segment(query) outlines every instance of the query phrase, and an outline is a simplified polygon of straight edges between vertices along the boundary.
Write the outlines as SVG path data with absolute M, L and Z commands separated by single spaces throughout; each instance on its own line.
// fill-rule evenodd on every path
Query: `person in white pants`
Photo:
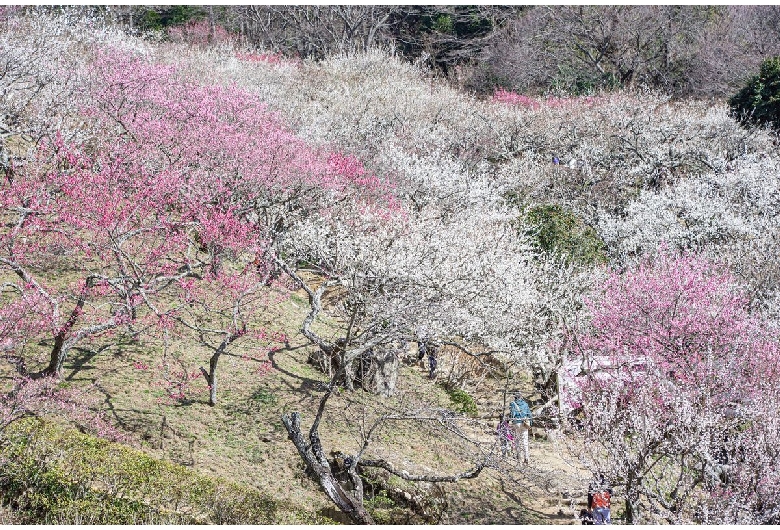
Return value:
M 519 460 L 520 456 L 520 448 L 522 443 L 524 459 L 525 464 L 529 463 L 529 434 L 532 418 L 532 414 L 530 408 L 527 403 L 520 394 L 516 394 L 514 401 L 510 403 L 510 418 L 515 440 L 515 446 Z
M 520 445 L 522 445 L 525 465 L 529 463 L 529 435 L 530 427 L 531 426 L 524 422 L 515 425 L 515 437 L 516 449 L 519 460 L 520 452 Z

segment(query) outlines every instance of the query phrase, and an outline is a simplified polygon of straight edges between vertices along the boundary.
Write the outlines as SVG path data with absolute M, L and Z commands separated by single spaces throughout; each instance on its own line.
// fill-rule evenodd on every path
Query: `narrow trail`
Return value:
M 560 431 L 534 426 L 529 437 L 530 464 L 524 465 L 513 451 L 500 459 L 501 470 L 488 470 L 475 479 L 463 482 L 452 488 L 453 506 L 447 522 L 455 524 L 579 524 L 578 514 L 587 503 L 587 486 L 591 475 L 578 461 L 570 438 L 564 439 Z M 504 401 L 505 381 L 485 377 L 471 395 L 478 405 L 478 416 L 465 424 L 465 428 L 474 439 L 487 445 L 496 442 L 495 431 L 502 411 L 507 415 L 510 396 Z M 434 385 L 437 381 L 427 379 L 428 369 L 420 363 L 418 369 L 422 384 Z M 525 397 L 534 397 L 529 384 L 522 384 L 517 387 Z M 440 377 L 450 368 L 446 363 L 439 365 Z

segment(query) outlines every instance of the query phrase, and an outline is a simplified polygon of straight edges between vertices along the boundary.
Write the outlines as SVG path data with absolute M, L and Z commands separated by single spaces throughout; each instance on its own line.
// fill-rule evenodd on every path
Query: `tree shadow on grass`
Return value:
M 571 519 L 571 518 L 564 515 L 551 515 L 540 510 L 529 506 L 523 500 L 513 489 L 507 486 L 510 484 L 523 489 L 528 489 L 527 485 L 521 483 L 518 479 L 502 475 L 500 478 L 501 492 L 508 498 L 517 504 L 517 508 L 506 508 L 502 512 L 516 524 L 560 524 Z M 541 474 L 532 472 L 532 479 L 541 479 Z M 529 514 L 526 520 L 518 520 L 524 514 Z M 514 512 L 521 511 L 520 517 Z
M 296 387 L 294 383 L 287 381 L 281 381 L 288 387 L 290 391 L 304 394 L 306 398 L 310 397 L 315 392 L 323 391 L 326 383 L 323 381 L 297 374 L 285 369 L 280 366 L 277 357 L 280 351 L 293 351 L 305 347 L 304 345 L 286 349 L 282 350 L 272 351 L 267 354 L 273 368 L 280 373 L 292 379 L 299 381 L 301 383 Z
M 96 357 L 111 347 L 110 343 L 93 350 L 81 347 L 72 347 L 68 365 L 70 369 L 70 373 L 63 379 L 66 381 L 72 382 L 76 376 L 85 370 L 94 370 L 96 366 L 88 364 Z

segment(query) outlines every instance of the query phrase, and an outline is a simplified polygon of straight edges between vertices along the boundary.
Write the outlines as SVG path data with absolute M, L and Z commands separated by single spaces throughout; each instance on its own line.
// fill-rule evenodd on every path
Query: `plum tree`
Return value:
M 187 300 L 192 311 L 192 297 L 208 295 L 199 286 L 213 280 L 212 289 L 230 299 L 214 305 L 214 315 L 226 307 L 233 308 L 234 321 L 226 327 L 219 352 L 248 331 L 246 319 L 262 305 L 256 293 L 273 272 L 272 242 L 296 212 L 306 212 L 326 196 L 334 199 L 357 190 L 366 192 L 359 203 L 367 207 L 380 183 L 350 172 L 334 154 L 311 148 L 291 134 L 257 98 L 238 89 L 203 86 L 177 76 L 175 68 L 152 63 L 117 49 L 96 50 L 94 62 L 84 74 L 82 118 L 91 125 L 90 137 L 79 145 L 67 144 L 61 136 L 42 142 L 34 157 L 6 170 L 2 186 L 1 268 L 8 274 L 3 311 L 10 315 L 23 306 L 29 309 L 23 326 L 6 326 L 5 350 L 15 349 L 24 371 L 31 360 L 19 343 L 24 337 L 28 355 L 41 340 L 50 348 L 47 362 L 33 376 L 59 375 L 69 350 L 80 341 L 123 327 L 135 333 L 176 320 L 179 309 L 171 297 Z M 212 358 L 208 379 L 215 401 L 216 358 Z
M 765 458 L 745 457 L 752 445 L 764 443 L 773 423 L 765 424 L 765 409 L 775 398 L 773 389 L 780 359 L 775 333 L 765 321 L 749 313 L 747 301 L 733 277 L 705 259 L 663 251 L 622 274 L 613 273 L 601 284 L 598 296 L 587 302 L 592 315 L 591 328 L 578 337 L 576 350 L 587 373 L 574 383 L 582 412 L 587 460 L 594 471 L 602 472 L 624 491 L 627 518 L 631 522 L 662 520 L 675 523 L 697 520 L 706 506 L 708 521 L 763 520 L 731 512 L 714 497 L 718 495 L 747 495 L 733 481 L 735 476 L 752 475 Z M 769 505 L 776 502 L 774 498 L 764 498 Z

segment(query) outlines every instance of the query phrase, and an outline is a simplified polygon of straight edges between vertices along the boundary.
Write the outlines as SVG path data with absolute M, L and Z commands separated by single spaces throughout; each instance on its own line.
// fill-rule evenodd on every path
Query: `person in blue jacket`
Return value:
M 531 427 L 532 417 L 532 413 L 528 404 L 519 393 L 514 396 L 514 400 L 510 404 L 510 421 L 514 434 L 514 438 L 518 459 L 520 458 L 520 445 L 522 444 L 525 465 L 529 463 L 529 432 Z

